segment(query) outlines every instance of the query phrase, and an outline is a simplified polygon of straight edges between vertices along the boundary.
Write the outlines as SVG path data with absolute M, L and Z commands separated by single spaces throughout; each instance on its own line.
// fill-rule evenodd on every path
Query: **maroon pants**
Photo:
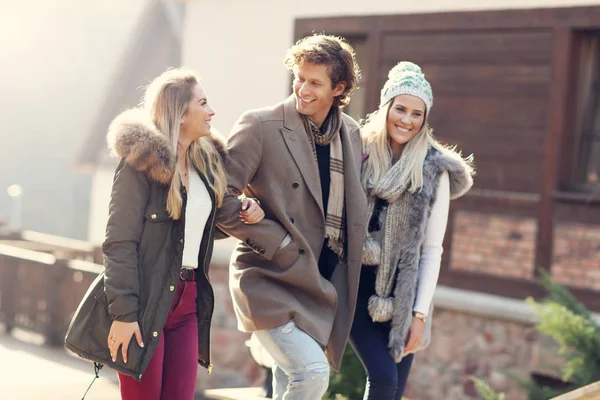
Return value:
M 147 369 L 144 373 L 141 381 L 137 381 L 131 377 L 120 373 L 118 374 L 120 385 L 121 396 L 123 400 L 193 400 L 195 396 L 195 389 L 198 366 L 198 324 L 196 310 L 197 287 L 195 281 L 179 281 L 173 303 L 167 317 L 166 322 L 157 347 Z M 145 342 L 148 338 L 143 338 Z

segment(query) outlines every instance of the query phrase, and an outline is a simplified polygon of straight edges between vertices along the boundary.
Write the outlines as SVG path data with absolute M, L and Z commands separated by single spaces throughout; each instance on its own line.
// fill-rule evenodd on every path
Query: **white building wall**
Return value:
M 7 217 L 10 212 L 10 199 L 5 191 L 7 186 L 17 183 L 23 187 L 23 228 L 83 240 L 87 230 L 89 177 L 73 169 L 73 162 L 79 149 L 88 135 L 123 54 L 126 50 L 126 45 L 148 0 L 104 0 L 100 1 L 54 0 L 0 1 L 0 54 L 2 77 L 0 81 L 0 135 L 3 139 L 0 154 L 0 213 Z
M 415 1 L 379 0 L 220 0 L 187 0 L 183 47 L 183 64 L 198 71 L 203 78 L 202 84 L 216 113 L 214 126 L 227 136 L 232 126 L 243 111 L 276 103 L 284 99 L 289 93 L 289 75 L 282 62 L 285 51 L 293 42 L 294 19 L 310 17 L 424 13 L 481 10 L 541 8 L 593 5 L 600 5 L 600 0 L 430 0 Z
M 88 225 L 88 241 L 99 246 L 104 240 L 107 220 L 108 216 L 109 204 L 115 170 L 115 166 L 99 166 L 94 172 L 91 186 L 89 224 Z

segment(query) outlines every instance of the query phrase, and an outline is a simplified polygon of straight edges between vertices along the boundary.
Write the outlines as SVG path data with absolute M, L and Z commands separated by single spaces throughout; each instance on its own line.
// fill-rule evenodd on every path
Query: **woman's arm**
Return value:
M 450 196 L 449 180 L 448 173 L 444 172 L 440 177 L 437 193 L 426 228 L 424 243 L 419 265 L 419 272 L 416 299 L 413 311 L 427 315 L 429 311 L 439 276 L 440 266 L 443 249 L 443 241 L 447 225 Z
M 112 189 L 106 235 L 102 248 L 105 264 L 105 290 L 107 297 L 109 313 L 115 320 L 125 322 L 133 322 L 137 320 L 139 288 L 138 275 L 138 244 L 141 237 L 144 221 L 144 212 L 150 197 L 151 190 L 146 173 L 137 171 L 122 160 L 116 170 Z

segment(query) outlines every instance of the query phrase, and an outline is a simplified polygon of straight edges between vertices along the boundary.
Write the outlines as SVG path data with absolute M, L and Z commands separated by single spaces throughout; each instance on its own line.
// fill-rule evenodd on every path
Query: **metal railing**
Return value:
M 47 344 L 57 346 L 62 345 L 65 334 L 73 314 L 85 292 L 95 277 L 103 270 L 104 266 L 83 259 L 93 259 L 94 250 L 92 246 L 89 250 L 76 247 L 69 247 L 64 244 L 53 246 L 43 243 L 18 240 L 2 240 L 0 244 L 0 322 L 4 323 L 6 331 L 10 332 L 16 327 L 23 328 L 43 335 Z

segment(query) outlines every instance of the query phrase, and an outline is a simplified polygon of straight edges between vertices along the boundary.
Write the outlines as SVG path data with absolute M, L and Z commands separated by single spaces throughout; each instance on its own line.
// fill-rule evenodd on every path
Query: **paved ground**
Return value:
M 39 336 L 17 330 L 9 335 L 0 330 L 0 400 L 28 400 L 32 399 L 57 400 L 81 399 L 94 376 L 92 364 L 72 355 L 62 348 L 52 348 L 43 345 Z M 111 369 L 103 369 L 86 397 L 86 400 L 99 400 L 120 399 L 116 375 Z
M 0 326 L 0 400 L 80 400 L 94 377 L 92 364 L 71 354 L 63 348 L 53 348 L 43 345 L 43 341 L 40 336 L 16 329 L 11 335 L 6 334 Z M 120 400 L 116 373 L 108 368 L 104 368 L 86 396 L 85 400 Z M 196 400 L 202 400 L 202 396 L 198 394 Z

